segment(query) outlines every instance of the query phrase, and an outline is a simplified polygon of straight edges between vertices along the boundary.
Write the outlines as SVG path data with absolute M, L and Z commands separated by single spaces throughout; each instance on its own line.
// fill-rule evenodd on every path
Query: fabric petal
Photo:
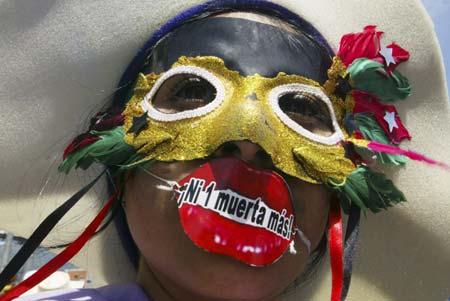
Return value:
M 411 140 L 411 136 L 402 122 L 395 107 L 396 106 L 386 105 L 382 104 L 376 96 L 362 91 L 353 91 L 353 95 L 355 103 L 353 111 L 355 113 L 371 113 L 374 118 L 377 122 L 383 129 L 386 134 L 389 138 L 392 143 L 399 144 L 406 139 Z M 397 125 L 392 131 L 389 130 L 389 126 L 387 122 L 384 118 L 386 112 L 394 112 Z
M 389 45 L 385 46 L 388 48 L 391 48 L 393 51 L 392 55 L 395 61 L 395 64 L 390 64 L 386 69 L 391 75 L 400 63 L 407 61 L 410 57 L 410 53 L 406 50 L 394 42 Z M 379 53 L 378 54 L 373 60 L 385 65 L 386 65 L 384 57 Z
M 339 50 L 337 54 L 342 60 L 345 65 L 348 66 L 356 59 L 361 58 L 366 58 L 371 59 L 377 57 L 379 52 L 380 38 L 383 32 L 376 32 L 376 26 L 370 25 L 364 28 L 363 32 L 357 33 L 352 33 L 344 35 L 341 40 Z

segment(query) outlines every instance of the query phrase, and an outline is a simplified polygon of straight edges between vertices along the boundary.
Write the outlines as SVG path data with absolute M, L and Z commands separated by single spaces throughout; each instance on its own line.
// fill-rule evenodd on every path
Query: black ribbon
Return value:
M 344 262 L 344 271 L 343 286 L 341 294 L 341 300 L 343 301 L 346 299 L 349 289 L 351 281 L 353 262 L 355 258 L 358 240 L 359 235 L 360 217 L 360 209 L 356 204 L 352 203 L 349 214 L 346 231 L 345 239 L 343 260 Z
M 105 170 L 92 181 L 82 188 L 49 215 L 45 219 L 37 228 L 0 274 L 0 292 L 18 272 L 32 254 L 39 246 L 49 233 L 67 212 L 89 191 L 105 172 Z

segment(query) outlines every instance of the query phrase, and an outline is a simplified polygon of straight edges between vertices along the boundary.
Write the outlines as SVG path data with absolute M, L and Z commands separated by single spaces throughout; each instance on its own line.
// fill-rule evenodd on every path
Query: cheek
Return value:
M 137 176 L 128 183 L 124 194 L 124 198 L 126 203 L 126 214 L 130 231 L 141 253 L 158 258 L 164 255 L 159 252 L 160 248 L 165 248 L 169 249 L 175 246 L 174 242 L 177 238 L 177 233 L 173 230 L 176 228 L 174 224 L 179 223 L 175 200 L 171 201 L 172 193 L 153 188 L 159 184 L 150 179 L 146 178 L 144 183 L 141 176 Z
M 142 254 L 147 254 L 158 259 L 168 256 L 166 252 L 159 250 L 170 249 L 176 247 L 179 241 L 187 240 L 187 238 L 181 230 L 181 225 L 179 220 L 177 207 L 173 192 L 157 189 L 157 185 L 165 184 L 152 177 L 143 173 L 134 174 L 127 184 L 124 195 L 124 199 L 126 202 L 126 215 L 131 233 L 138 247 Z M 169 180 L 179 181 L 202 163 L 201 161 L 193 161 L 186 163 L 155 163 L 152 167 L 151 171 L 157 175 L 161 175 Z
M 331 196 L 331 192 L 321 185 L 317 185 L 308 183 L 291 178 L 286 180 L 291 188 L 292 195 L 294 200 L 294 209 L 296 213 L 296 217 L 297 225 L 299 228 L 307 237 L 311 242 L 311 250 L 314 250 L 318 245 L 324 233 L 327 224 L 330 201 Z

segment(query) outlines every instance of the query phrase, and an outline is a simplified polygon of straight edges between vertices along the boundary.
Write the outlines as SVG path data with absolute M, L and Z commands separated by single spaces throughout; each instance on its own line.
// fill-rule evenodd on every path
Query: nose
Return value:
M 273 164 L 270 155 L 263 149 L 259 145 L 247 140 L 241 141 L 234 141 L 228 142 L 219 147 L 214 154 L 214 157 L 218 157 L 233 156 L 242 160 L 257 168 L 268 169 L 273 169 Z

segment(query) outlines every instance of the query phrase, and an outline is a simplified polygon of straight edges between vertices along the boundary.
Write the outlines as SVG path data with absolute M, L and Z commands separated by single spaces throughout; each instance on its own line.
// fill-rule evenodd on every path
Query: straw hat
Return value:
M 78 172 L 63 180 L 54 170 L 65 144 L 77 133 L 84 121 L 113 92 L 121 74 L 134 55 L 154 30 L 178 12 L 202 1 L 123 1 L 115 0 L 83 1 L 1 1 L 0 6 L 0 67 L 0 102 L 2 106 L 0 155 L 0 227 L 19 235 L 27 236 L 55 205 L 64 200 L 89 180 L 89 173 Z M 360 247 L 348 300 L 444 300 L 450 296 L 450 226 L 447 221 L 450 216 L 450 172 L 410 161 L 403 169 L 390 171 L 390 175 L 405 194 L 409 202 L 376 215 L 370 214 L 363 218 Z M 411 53 L 411 59 L 400 67 L 412 84 L 414 94 L 405 101 L 395 104 L 413 138 L 411 142 L 402 144 L 402 148 L 409 148 L 441 161 L 449 161 L 447 155 L 450 148 L 450 114 L 440 51 L 431 22 L 419 0 L 377 1 L 339 0 L 301 1 L 276 0 L 314 25 L 336 51 L 342 34 L 363 30 L 364 25 L 374 24 L 384 31 L 386 42 L 395 41 Z M 114 230 L 112 226 L 105 234 L 94 239 L 75 260 L 76 264 L 87 269 L 94 286 L 133 279 L 133 270 L 127 261 Z M 60 242 L 61 236 L 81 228 L 90 218 L 88 213 L 99 206 L 95 199 L 105 191 L 99 189 L 78 206 L 48 243 Z M 287 299 L 292 300 L 306 299 L 325 300 L 329 298 L 330 276 L 326 262 L 316 278 Z

